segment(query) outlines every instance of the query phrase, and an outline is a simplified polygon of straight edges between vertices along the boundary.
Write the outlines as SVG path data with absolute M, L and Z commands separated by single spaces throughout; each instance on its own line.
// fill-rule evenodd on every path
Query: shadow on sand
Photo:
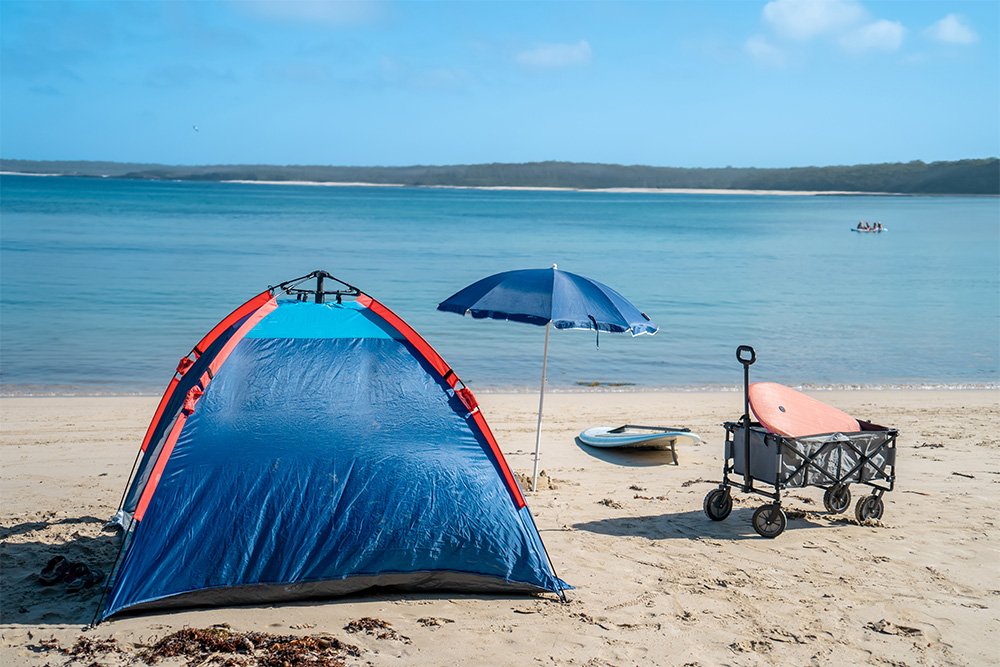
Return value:
M 736 540 L 749 539 L 764 539 L 755 532 L 751 524 L 751 518 L 756 506 L 735 509 L 724 521 L 712 521 L 701 511 L 692 511 L 646 516 L 617 517 L 573 524 L 574 529 L 617 537 L 638 536 L 653 540 L 666 540 L 679 539 L 683 540 L 716 539 Z M 812 528 L 821 525 L 797 513 L 788 518 L 786 532 L 806 528 Z
M 105 582 L 120 546 L 119 534 L 102 532 L 103 520 L 90 516 L 84 516 L 50 521 L 35 521 L 0 527 L 0 568 L 3 572 L 0 588 L 3 603 L 0 607 L 0 623 L 14 625 L 86 625 L 92 621 Z M 38 580 L 38 574 L 52 558 L 60 555 L 73 563 L 80 562 L 105 573 L 105 580 L 78 592 L 68 592 L 62 581 L 45 587 Z
M 670 464 L 674 464 L 674 458 L 669 450 L 655 449 L 630 449 L 593 447 L 585 444 L 578 438 L 574 438 L 576 445 L 587 454 L 602 461 L 624 467 L 646 467 Z

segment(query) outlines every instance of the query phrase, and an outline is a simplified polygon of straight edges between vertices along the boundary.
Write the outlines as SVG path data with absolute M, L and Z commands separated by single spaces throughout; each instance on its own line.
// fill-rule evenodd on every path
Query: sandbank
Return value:
M 176 630 L 226 623 L 235 630 L 297 635 L 328 634 L 359 647 L 362 655 L 345 659 L 348 665 L 585 665 L 596 667 L 635 665 L 995 665 L 1000 617 L 1000 391 L 824 391 L 819 398 L 854 415 L 900 429 L 897 483 L 880 524 L 858 525 L 852 512 L 832 516 L 823 510 L 821 489 L 807 488 L 787 493 L 788 529 L 773 541 L 756 536 L 748 519 L 763 498 L 740 493 L 727 521 L 710 522 L 702 512 L 702 499 L 721 475 L 722 423 L 740 416 L 742 397 L 738 392 L 584 392 L 547 394 L 542 446 L 545 485 L 527 499 L 558 574 L 575 587 L 565 605 L 554 596 L 495 596 L 385 592 L 348 598 L 268 606 L 184 610 L 117 618 L 87 630 L 100 594 L 96 588 L 77 594 L 38 585 L 34 575 L 56 553 L 108 569 L 114 558 L 118 539 L 101 527 L 115 509 L 157 397 L 0 398 L 2 468 L 0 665 L 64 665 L 74 660 L 57 649 L 71 647 L 78 637 L 113 638 L 125 652 L 97 656 L 100 665 L 125 665 L 136 649 Z M 612 456 L 578 446 L 574 437 L 586 427 L 627 423 L 685 425 L 701 435 L 705 444 L 680 448 L 676 467 L 663 452 Z M 509 463 L 516 472 L 531 474 L 537 395 L 480 393 L 478 398 Z M 345 632 L 349 622 L 365 617 L 381 619 L 410 641 Z
M 388 187 L 393 188 L 412 187 L 416 188 L 501 191 L 575 192 L 663 194 L 784 195 L 817 196 L 821 195 L 834 196 L 909 196 L 901 193 L 845 191 L 801 191 L 691 188 L 635 188 L 627 187 L 605 188 L 580 188 L 529 186 L 472 186 L 450 185 L 427 185 L 419 186 L 400 184 L 390 184 L 355 182 L 276 181 L 248 180 L 225 180 L 219 182 L 249 184 L 348 187 Z

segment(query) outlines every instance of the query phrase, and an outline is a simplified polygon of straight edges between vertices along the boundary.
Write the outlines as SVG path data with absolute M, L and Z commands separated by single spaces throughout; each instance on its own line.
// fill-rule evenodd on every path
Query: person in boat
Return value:
M 858 226 L 857 224 L 857 229 L 859 229 L 859 230 L 864 228 L 864 224 L 863 221 L 859 221 Z
M 875 222 L 875 229 L 880 232 L 884 229 L 883 228 L 881 222 L 877 222 L 876 224 Z

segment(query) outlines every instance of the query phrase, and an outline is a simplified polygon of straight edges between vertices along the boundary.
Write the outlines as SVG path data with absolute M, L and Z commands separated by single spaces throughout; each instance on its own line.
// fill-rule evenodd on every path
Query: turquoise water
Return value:
M 591 383 L 630 383 L 640 387 L 733 387 L 743 382 L 733 351 L 741 343 L 757 348 L 756 379 L 815 386 L 996 386 L 1000 381 L 1000 202 L 995 198 L 844 197 L 505 191 L 129 181 L 127 180 L 0 176 L 0 372 L 5 393 L 45 392 L 84 393 L 157 392 L 167 383 L 179 358 L 208 330 L 238 304 L 272 284 L 322 268 L 355 285 L 395 310 L 426 338 L 473 388 L 538 389 L 544 328 L 506 322 L 476 320 L 434 310 L 437 303 L 474 280 L 499 271 L 551 266 L 588 276 L 620 290 L 662 328 L 655 337 L 601 334 L 599 350 L 594 332 L 560 331 L 551 333 L 548 376 L 552 388 L 570 389 Z M 890 231 L 880 235 L 849 232 L 860 219 L 882 222 Z

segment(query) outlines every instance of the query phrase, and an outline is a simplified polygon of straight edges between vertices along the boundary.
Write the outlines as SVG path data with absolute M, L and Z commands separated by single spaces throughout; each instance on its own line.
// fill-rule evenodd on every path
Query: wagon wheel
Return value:
M 786 526 L 786 516 L 780 506 L 768 504 L 760 507 L 754 512 L 752 519 L 752 523 L 756 532 L 763 537 L 774 538 L 781 534 L 784 530 Z
M 837 514 L 842 513 L 849 508 L 851 500 L 851 495 L 848 485 L 836 484 L 827 489 L 823 499 L 824 505 L 829 512 Z
M 705 513 L 712 521 L 721 521 L 728 517 L 732 510 L 733 503 L 732 497 L 728 489 L 715 489 L 708 493 L 704 500 L 703 507 Z
M 864 523 L 867 519 L 880 520 L 884 511 L 884 504 L 881 498 L 875 495 L 869 495 L 859 499 L 855 507 L 855 516 L 859 523 Z

